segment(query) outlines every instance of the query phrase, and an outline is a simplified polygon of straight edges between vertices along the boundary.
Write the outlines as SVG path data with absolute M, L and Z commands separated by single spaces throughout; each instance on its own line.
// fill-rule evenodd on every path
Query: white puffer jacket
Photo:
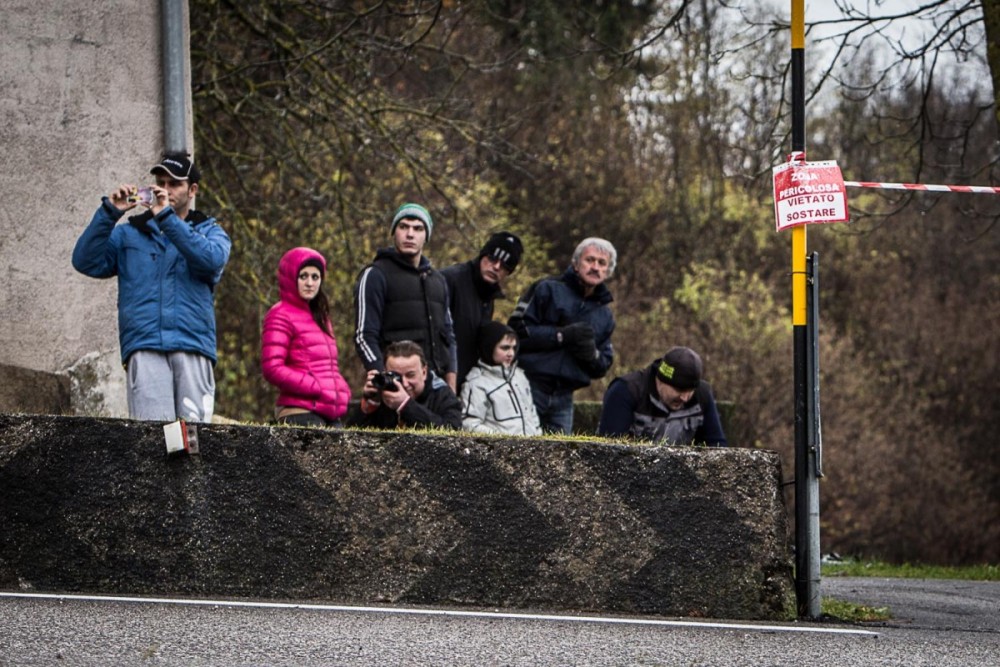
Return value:
M 490 365 L 480 361 L 469 373 L 461 389 L 461 399 L 463 407 L 463 429 L 468 431 L 525 435 L 539 435 L 542 431 L 532 397 L 530 384 L 524 372 L 514 364 L 508 368 L 498 365 Z

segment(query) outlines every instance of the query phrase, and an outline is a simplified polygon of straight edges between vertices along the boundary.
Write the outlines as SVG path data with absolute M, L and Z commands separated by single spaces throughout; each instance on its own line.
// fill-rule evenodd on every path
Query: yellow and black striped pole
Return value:
M 808 409 L 814 380 L 809 371 L 809 353 L 810 337 L 807 293 L 807 234 L 805 224 L 792 228 L 792 315 L 794 350 L 794 427 L 795 449 L 795 571 L 797 605 L 799 617 L 817 618 L 821 615 L 820 592 L 819 513 L 817 467 L 810 447 Z M 790 159 L 805 160 L 805 33 L 804 0 L 791 0 L 792 155 Z

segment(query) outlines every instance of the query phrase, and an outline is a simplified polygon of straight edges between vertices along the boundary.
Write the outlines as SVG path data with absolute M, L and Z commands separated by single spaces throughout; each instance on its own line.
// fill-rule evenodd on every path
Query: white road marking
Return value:
M 235 607 L 316 611 L 361 612 L 385 614 L 551 621 L 583 623 L 639 625 L 696 628 L 706 628 L 763 632 L 795 632 L 879 636 L 877 632 L 853 628 L 801 625 L 778 625 L 703 621 L 689 621 L 625 617 L 586 616 L 518 613 L 512 612 L 433 609 L 291 603 L 253 601 L 142 597 L 0 592 L 0 598 L 19 598 L 105 602 L 116 602 L 202 606 Z

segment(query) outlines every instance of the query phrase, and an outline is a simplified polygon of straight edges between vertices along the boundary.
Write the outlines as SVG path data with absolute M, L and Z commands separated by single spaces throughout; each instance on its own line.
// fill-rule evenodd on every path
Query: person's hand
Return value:
M 152 212 L 154 216 L 159 214 L 164 209 L 170 205 L 169 200 L 169 195 L 166 189 L 153 185 L 155 186 L 149 186 L 155 197 L 155 201 L 149 208 Z
M 121 184 L 118 188 L 109 195 L 109 199 L 114 206 L 123 212 L 131 209 L 136 206 L 136 202 L 129 201 L 130 196 L 137 191 L 137 187 L 132 184 Z
M 580 342 L 570 349 L 571 355 L 576 359 L 582 362 L 591 362 L 599 356 L 599 352 L 593 339 Z
M 571 346 L 578 341 L 584 339 L 593 339 L 595 335 L 592 326 L 589 322 L 574 322 L 559 329 L 564 346 Z
M 370 402 L 381 402 L 380 394 L 381 392 L 372 384 L 372 378 L 380 372 L 376 369 L 372 369 L 367 372 L 365 385 L 362 390 L 362 396 Z
M 605 376 L 608 369 L 603 366 L 600 351 L 595 347 L 592 352 L 582 356 L 576 357 L 578 363 L 591 379 L 597 379 Z
M 593 358 L 596 349 L 595 336 L 594 330 L 590 324 L 586 322 L 576 322 L 560 329 L 563 340 L 563 345 L 574 358 L 581 360 Z
M 400 382 L 396 382 L 396 390 L 382 390 L 381 395 L 382 403 L 388 408 L 396 412 L 410 397 Z

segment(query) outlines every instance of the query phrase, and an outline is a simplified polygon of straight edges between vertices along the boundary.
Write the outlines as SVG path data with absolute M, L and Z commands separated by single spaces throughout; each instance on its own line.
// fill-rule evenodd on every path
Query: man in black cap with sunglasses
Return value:
M 612 381 L 604 395 L 598 434 L 605 436 L 627 436 L 672 445 L 704 444 L 710 446 L 726 446 L 727 442 L 710 385 L 702 379 L 704 365 L 699 355 L 688 347 L 673 347 L 662 357 L 644 369 L 627 374 Z
M 99 279 L 118 277 L 118 323 L 122 361 L 127 373 L 126 387 L 130 418 L 171 422 L 179 418 L 200 422 L 210 422 L 214 411 L 214 365 L 217 359 L 214 293 L 230 254 L 231 240 L 214 219 L 193 208 L 201 174 L 187 153 L 167 153 L 150 171 L 156 183 L 141 187 L 125 183 L 105 197 L 77 243 L 72 258 L 74 269 L 88 276 Z M 141 212 L 118 225 L 125 213 L 137 207 Z
M 494 312 L 494 301 L 505 296 L 502 290 L 503 282 L 516 270 L 523 253 L 522 241 L 510 232 L 502 231 L 492 234 L 480 251 L 476 259 L 448 267 L 441 271 L 448 284 L 450 301 L 449 305 L 455 334 L 458 366 L 457 373 L 457 387 L 461 387 L 467 374 L 477 363 L 479 356 L 477 337 L 480 326 L 492 320 Z

